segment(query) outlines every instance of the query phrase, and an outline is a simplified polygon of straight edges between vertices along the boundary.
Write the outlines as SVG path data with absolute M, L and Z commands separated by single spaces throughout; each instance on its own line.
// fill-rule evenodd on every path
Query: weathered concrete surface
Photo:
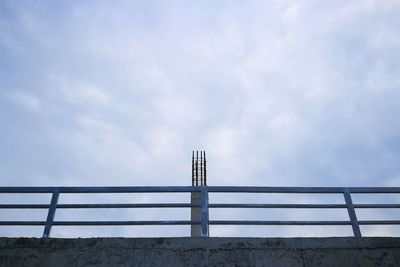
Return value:
M 46 239 L 24 238 L 0 238 L 0 266 L 5 267 L 34 266 L 156 266 L 286 266 L 294 267 L 301 266 L 394 266 L 400 266 L 400 238 L 364 238 L 359 240 L 352 238 L 100 238 L 78 239 Z
M 201 208 L 193 208 L 192 206 L 191 211 L 191 220 L 194 221 L 200 221 L 201 219 Z M 191 204 L 194 205 L 201 205 L 201 193 L 199 192 L 191 192 Z M 191 227 L 191 237 L 200 237 L 201 235 L 201 226 L 197 224 L 192 224 Z

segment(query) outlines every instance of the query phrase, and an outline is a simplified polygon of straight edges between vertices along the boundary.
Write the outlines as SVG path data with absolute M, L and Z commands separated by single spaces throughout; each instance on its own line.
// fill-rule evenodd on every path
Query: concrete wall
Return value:
M 32 266 L 154 266 L 285 266 L 293 267 L 306 266 L 400 266 L 400 238 L 365 238 L 358 240 L 351 238 L 266 238 L 141 238 L 101 238 L 79 239 L 52 239 L 18 238 L 0 238 L 0 266 L 5 267 Z

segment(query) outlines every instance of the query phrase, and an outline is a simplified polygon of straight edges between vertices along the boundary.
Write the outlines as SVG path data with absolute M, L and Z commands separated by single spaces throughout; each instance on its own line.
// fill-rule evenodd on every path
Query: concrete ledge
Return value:
M 304 266 L 400 266 L 400 238 L 364 238 L 360 239 L 350 238 L 212 238 L 106 238 L 68 239 L 10 238 L 0 238 L 0 266 L 99 266 L 289 266 L 293 267 Z

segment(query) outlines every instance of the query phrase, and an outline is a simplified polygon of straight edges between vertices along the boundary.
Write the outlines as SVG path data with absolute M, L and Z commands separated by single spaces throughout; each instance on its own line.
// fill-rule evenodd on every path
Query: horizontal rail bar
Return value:
M 334 209 L 347 208 L 346 204 L 241 204 L 237 203 L 233 204 L 225 203 L 218 203 L 214 204 L 209 204 L 209 208 L 288 208 L 311 209 Z M 392 208 L 390 209 L 396 208 L 400 208 L 400 204 L 353 204 L 354 208 L 366 208 L 371 209 Z
M 141 186 L 137 187 L 125 186 L 118 186 L 114 187 L 112 186 L 110 187 L 0 187 L 0 193 L 52 193 L 56 188 L 61 193 L 181 193 L 200 192 L 204 186 Z
M 101 208 L 184 208 L 199 207 L 201 206 L 187 203 L 140 203 L 136 204 L 122 203 L 120 204 L 58 204 L 56 208 L 65 209 L 82 209 L 86 208 L 90 209 Z M 209 208 L 289 208 L 312 209 L 335 209 L 346 208 L 346 204 L 238 204 L 240 203 L 234 204 L 216 203 L 214 204 L 209 204 Z M 51 206 L 47 204 L 0 204 L 0 209 L 47 209 Z M 391 209 L 400 208 L 400 204 L 354 204 L 354 208 L 377 209 Z
M 358 221 L 359 225 L 400 225 L 400 220 L 360 220 Z
M 51 206 L 48 204 L 0 204 L 0 209 L 47 209 Z
M 126 225 L 185 225 L 200 224 L 200 221 L 178 220 L 174 220 L 176 221 L 56 221 L 52 224 L 55 226 L 99 226 Z
M 208 222 L 209 224 L 220 225 L 351 225 L 351 221 L 243 221 L 223 220 L 213 220 Z M 358 221 L 358 224 L 363 225 L 400 225 L 400 220 L 372 220 L 368 221 Z
M 124 203 L 119 204 L 58 204 L 56 208 L 65 209 L 78 209 L 111 208 L 176 208 L 201 207 L 200 205 L 196 205 L 187 203 L 140 203 L 136 204 Z M 47 204 L 0 204 L 0 209 L 47 209 L 51 206 Z
M 240 186 L 209 186 L 208 189 L 209 192 L 227 193 L 343 193 L 347 189 L 352 193 L 400 193 L 400 187 L 262 187 Z
M 103 226 L 112 225 L 183 225 L 200 224 L 200 221 L 187 221 L 184 220 L 180 221 L 55 221 L 52 226 L 98 226 L 105 225 Z M 254 221 L 248 220 L 244 221 L 228 220 L 211 220 L 208 224 L 215 225 L 351 225 L 351 221 Z M 5 226 L 42 226 L 47 223 L 44 221 L 0 221 L 0 225 Z M 357 222 L 361 225 L 400 225 L 400 220 L 362 220 Z
M 246 220 L 239 220 L 241 221 L 233 220 L 211 220 L 210 219 L 209 224 L 216 225 L 351 225 L 351 221 L 266 221 Z
M 46 225 L 46 221 L 0 221 L 0 225 L 3 226 L 42 226 Z
M 312 209 L 331 209 L 342 208 L 346 208 L 346 205 L 342 204 L 227 204 L 223 203 L 225 204 L 209 204 L 210 209 L 211 208 L 291 208 Z
M 88 208 L 92 209 L 103 208 L 183 208 L 196 207 L 200 207 L 200 205 L 195 205 L 183 203 L 144 203 L 132 204 L 126 203 L 128 204 L 60 204 L 56 207 L 58 208 L 65 209 L 79 209 Z
M 371 193 L 375 194 L 383 194 L 400 193 L 400 187 L 349 187 L 348 189 L 350 193 L 361 194 L 367 194 Z
M 173 221 L 54 221 L 52 225 L 55 226 L 100 226 L 127 225 L 125 226 L 132 225 L 189 225 L 196 224 L 200 225 L 201 223 L 200 221 L 178 220 Z M 41 226 L 47 223 L 44 221 L 0 221 L 0 225 L 5 226 L 37 226 L 35 225 Z
M 199 192 L 203 190 L 204 186 L 134 186 L 136 187 L 128 186 L 124 187 L 120 186 L 112 186 L 108 187 L 0 187 L 0 193 L 53 193 L 56 188 L 61 193 L 170 193 L 193 192 Z M 343 193 L 344 190 L 349 190 L 350 193 L 400 193 L 400 187 L 320 187 L 261 187 L 239 186 L 208 186 L 207 191 L 215 193 Z
M 353 204 L 354 208 L 366 208 L 370 209 L 377 208 L 400 208 L 400 204 Z
M 241 221 L 231 220 L 210 220 L 208 224 L 219 225 L 352 225 L 351 221 L 263 221 L 245 220 Z M 400 225 L 400 220 L 365 220 L 357 222 L 361 225 Z

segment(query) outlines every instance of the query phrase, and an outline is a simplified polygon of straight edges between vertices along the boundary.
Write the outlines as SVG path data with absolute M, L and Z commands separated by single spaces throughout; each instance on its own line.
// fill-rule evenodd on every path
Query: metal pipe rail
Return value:
M 50 204 L 0 204 L 0 209 L 48 209 L 47 221 L 0 221 L 0 226 L 44 226 L 43 238 L 49 237 L 52 226 L 100 226 L 133 225 L 191 225 L 196 224 L 201 226 L 201 236 L 208 237 L 208 225 L 347 225 L 352 226 L 354 237 L 358 238 L 362 237 L 360 225 L 400 225 L 400 220 L 357 220 L 356 210 L 365 208 L 372 209 L 400 208 L 400 204 L 353 204 L 351 194 L 400 194 L 400 187 L 254 187 L 232 186 L 157 186 L 135 187 L 125 186 L 127 187 L 0 187 L 0 193 L 24 194 L 29 193 L 47 193 L 52 194 Z M 182 220 L 162 221 L 55 221 L 55 214 L 57 209 L 97 209 L 99 208 L 201 208 L 201 221 Z M 244 220 L 209 220 L 209 208 L 256 208 L 303 209 L 348 209 L 349 221 L 286 221 Z M 189 203 L 135 203 L 113 204 L 58 204 L 59 194 L 69 193 L 189 193 L 192 192 L 201 192 L 201 205 L 193 205 Z M 344 204 L 252 204 L 208 203 L 208 193 L 269 193 L 336 194 L 342 194 L 344 198 Z

